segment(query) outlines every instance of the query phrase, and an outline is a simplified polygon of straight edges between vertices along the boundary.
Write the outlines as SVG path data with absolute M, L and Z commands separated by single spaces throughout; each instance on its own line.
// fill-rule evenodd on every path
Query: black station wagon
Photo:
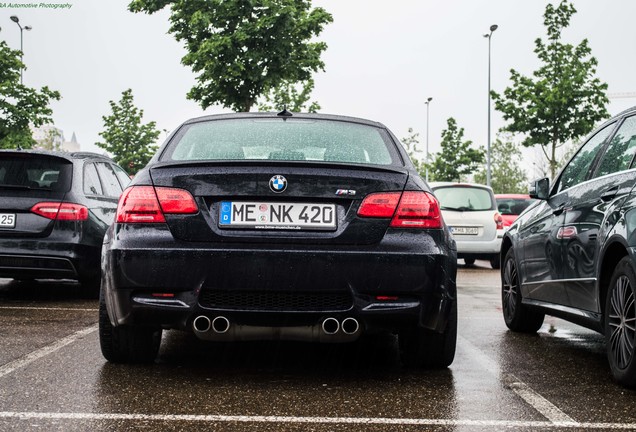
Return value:
M 545 314 L 553 315 L 601 332 L 606 338 L 608 359 L 614 378 L 624 386 L 636 387 L 636 262 L 634 254 L 636 250 L 636 169 L 634 158 L 636 147 L 636 106 L 610 119 L 592 133 L 558 175 L 551 185 L 548 179 L 534 181 L 529 195 L 540 200 L 529 207 L 507 231 L 502 244 L 502 291 L 503 313 L 507 326 L 514 331 L 535 332 L 541 327 Z
M 96 296 L 100 283 L 100 258 L 102 241 L 107 228 L 113 222 L 119 196 L 130 180 L 126 172 L 109 158 L 98 154 L 78 152 L 72 153 L 23 150 L 1 150 L 0 155 L 0 277 L 23 280 L 42 279 L 75 279 L 80 281 L 86 294 Z
M 445 368 L 454 360 L 457 326 L 455 244 L 441 217 L 439 205 L 426 183 L 420 178 L 398 140 L 380 123 L 348 117 L 284 113 L 257 113 L 218 115 L 189 120 L 177 129 L 121 196 L 114 225 L 108 230 L 104 243 L 102 293 L 100 305 L 100 343 L 105 358 L 114 362 L 153 361 L 158 351 L 162 329 L 184 329 L 208 341 L 289 340 L 324 342 L 352 342 L 364 334 L 379 331 L 397 333 L 405 363 Z

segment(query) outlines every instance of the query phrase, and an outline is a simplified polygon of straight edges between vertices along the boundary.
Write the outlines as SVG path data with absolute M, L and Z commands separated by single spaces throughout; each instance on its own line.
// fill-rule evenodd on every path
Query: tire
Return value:
M 500 254 L 494 254 L 490 259 L 490 263 L 492 268 L 495 269 L 500 269 L 501 263 Z
M 510 249 L 507 253 L 504 262 L 503 269 L 501 273 L 502 287 L 502 309 L 505 322 L 509 329 L 516 332 L 529 333 L 535 333 L 542 326 L 545 316 L 543 313 L 533 310 L 522 304 L 522 297 L 519 284 L 516 263 L 514 255 L 514 250 Z
M 635 303 L 636 297 L 636 276 L 629 257 L 625 257 L 617 265 L 612 276 L 607 294 L 605 306 L 605 332 L 607 355 L 611 371 L 615 380 L 625 387 L 636 387 L 636 307 Z
M 475 261 L 475 259 L 473 258 L 464 258 L 464 262 L 466 266 L 470 266 L 474 265 Z
M 457 301 L 453 303 L 446 328 L 443 333 L 438 333 L 425 329 L 418 329 L 401 332 L 398 337 L 401 359 L 403 364 L 408 367 L 418 367 L 436 369 L 446 368 L 453 362 L 456 348 L 457 330 Z
M 99 335 L 101 351 L 105 359 L 114 363 L 149 363 L 153 362 L 157 355 L 160 346 L 162 331 L 161 329 L 127 326 L 120 326 L 114 327 L 111 323 L 106 308 L 103 291 L 101 292 L 99 306 Z

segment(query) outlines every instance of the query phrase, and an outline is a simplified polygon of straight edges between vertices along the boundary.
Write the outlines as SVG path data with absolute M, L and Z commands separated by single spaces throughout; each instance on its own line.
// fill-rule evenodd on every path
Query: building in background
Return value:
M 77 140 L 76 134 L 73 132 L 72 137 L 70 141 L 66 141 L 62 130 L 52 125 L 48 124 L 37 128 L 32 129 L 33 138 L 37 143 L 34 148 L 46 150 L 52 150 L 70 152 L 75 152 L 80 151 L 80 145 Z

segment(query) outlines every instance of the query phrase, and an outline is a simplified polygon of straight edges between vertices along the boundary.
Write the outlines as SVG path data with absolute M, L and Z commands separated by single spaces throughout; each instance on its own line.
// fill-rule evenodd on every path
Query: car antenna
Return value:
M 277 115 L 277 116 L 286 117 L 290 117 L 294 115 L 289 111 L 288 112 L 287 108 L 285 104 L 284 107 L 283 111 L 279 112 Z

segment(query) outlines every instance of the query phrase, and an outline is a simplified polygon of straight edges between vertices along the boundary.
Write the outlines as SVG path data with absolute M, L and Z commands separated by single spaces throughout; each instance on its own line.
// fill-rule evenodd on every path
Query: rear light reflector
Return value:
M 376 296 L 376 300 L 381 301 L 395 301 L 399 299 L 399 297 L 397 296 Z
M 182 189 L 147 186 L 134 186 L 125 190 L 119 201 L 116 218 L 116 222 L 121 223 L 165 223 L 165 219 L 164 214 L 190 214 L 198 212 L 198 207 L 191 194 L 187 191 Z
M 389 218 L 393 216 L 401 196 L 401 192 L 389 192 L 387 193 L 373 193 L 366 196 L 361 204 L 357 214 L 359 216 L 366 217 Z
M 405 191 L 402 194 L 397 210 L 391 222 L 391 227 L 408 228 L 433 228 L 437 229 L 442 227 L 442 220 L 438 202 L 434 196 L 427 192 L 415 191 Z
M 88 219 L 88 215 L 89 213 L 88 208 L 82 205 L 72 203 L 52 202 L 43 202 L 35 205 L 31 208 L 31 212 L 52 220 L 75 221 L 83 221 Z
M 152 293 L 153 298 L 154 297 L 161 298 L 174 298 L 176 294 L 172 293 Z

